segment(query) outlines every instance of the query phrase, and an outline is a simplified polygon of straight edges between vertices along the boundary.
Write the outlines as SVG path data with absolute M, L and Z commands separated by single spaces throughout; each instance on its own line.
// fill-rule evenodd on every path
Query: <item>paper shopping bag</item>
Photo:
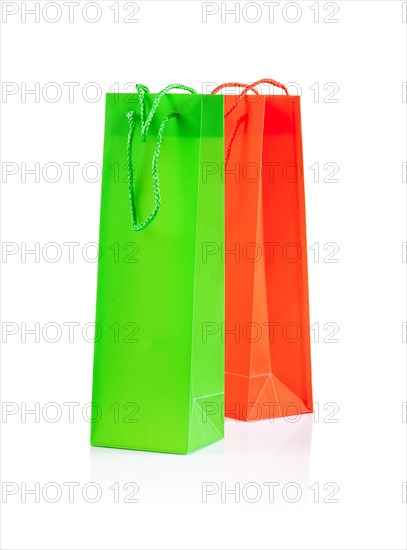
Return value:
M 158 94 L 150 94 L 145 86 L 137 86 L 138 94 L 107 94 L 100 222 L 100 257 L 98 267 L 96 322 L 98 336 L 95 341 L 94 356 L 91 445 L 177 453 L 188 453 L 223 437 L 222 403 L 224 399 L 224 346 L 220 339 L 203 342 L 201 325 L 209 320 L 221 324 L 224 318 L 224 265 L 202 261 L 202 241 L 221 243 L 224 239 L 224 185 L 220 171 L 203 177 L 205 163 L 220 164 L 223 160 L 223 102 L 220 96 L 203 96 L 184 86 L 172 84 Z M 172 88 L 186 90 L 191 93 L 168 93 Z
M 286 90 L 280 83 L 266 79 L 245 88 L 240 95 L 225 95 L 225 168 L 226 204 L 225 225 L 226 300 L 225 321 L 226 416 L 244 420 L 254 420 L 312 412 L 312 405 L 305 209 L 300 110 L 299 96 L 257 94 L 256 84 L 267 82 Z M 248 95 L 249 90 L 255 90 L 255 95 Z M 226 85 L 245 86 L 238 83 Z

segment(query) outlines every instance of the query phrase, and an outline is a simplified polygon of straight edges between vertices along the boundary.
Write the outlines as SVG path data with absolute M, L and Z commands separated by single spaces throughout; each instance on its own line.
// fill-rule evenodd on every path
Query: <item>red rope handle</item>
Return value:
M 266 79 L 261 79 L 251 84 L 246 86 L 246 90 L 248 91 L 257 86 L 261 84 L 266 83 L 275 86 L 284 90 L 287 95 L 289 95 L 287 87 L 281 83 L 272 79 L 264 78 Z M 243 90 L 242 94 L 246 92 L 244 91 Z
M 243 87 L 245 88 L 239 95 L 237 100 L 228 110 L 225 114 L 225 117 L 229 115 L 236 107 L 244 96 L 250 91 L 254 91 L 257 95 L 258 93 L 255 87 L 261 84 L 267 83 L 277 87 L 281 89 L 288 95 L 289 95 L 287 87 L 281 83 L 272 79 L 264 78 L 266 79 L 261 79 L 251 84 L 246 85 L 239 83 L 226 83 L 221 85 L 214 89 L 211 93 L 214 94 L 223 88 L 228 86 Z
M 226 112 L 224 116 L 228 116 L 236 107 L 241 100 L 249 91 L 253 91 L 257 96 L 260 93 L 256 90 L 256 86 L 266 83 L 280 88 L 288 95 L 289 95 L 287 87 L 275 80 L 264 78 L 266 79 L 261 79 L 251 84 L 245 84 L 237 82 L 231 82 L 222 84 L 216 87 L 210 94 L 215 94 L 225 87 L 240 87 L 244 88 L 242 92 L 239 95 L 237 100 Z M 248 114 L 246 113 L 237 120 L 229 137 L 225 150 L 225 169 L 228 162 L 230 155 L 232 145 L 238 129 L 243 122 L 247 122 Z
M 222 89 L 228 87 L 234 87 L 247 88 L 247 84 L 236 82 L 228 82 L 230 83 L 225 83 L 218 86 L 211 92 L 211 94 L 215 94 L 219 92 Z M 258 91 L 255 89 L 251 90 L 257 95 L 258 95 Z
M 236 134 L 239 127 L 242 123 L 247 121 L 248 117 L 248 113 L 246 113 L 240 117 L 236 122 L 233 128 L 228 141 L 227 145 L 225 149 L 225 169 L 228 163 L 231 151 L 231 148 Z

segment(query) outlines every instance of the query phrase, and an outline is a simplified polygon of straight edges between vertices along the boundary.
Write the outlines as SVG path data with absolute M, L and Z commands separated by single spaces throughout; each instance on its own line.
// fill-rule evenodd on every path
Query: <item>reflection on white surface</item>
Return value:
M 300 416 L 295 423 L 286 418 L 250 423 L 227 420 L 225 426 L 225 436 L 223 440 L 189 455 L 180 455 L 91 447 L 90 452 L 91 476 L 96 482 L 109 481 L 136 482 L 140 488 L 140 497 L 144 501 L 182 500 L 189 498 L 196 502 L 202 494 L 202 482 L 212 482 L 218 484 L 224 482 L 228 484 L 271 481 L 281 483 L 293 481 L 306 485 L 308 481 L 309 464 L 313 418 L 311 414 Z
M 230 421 L 226 422 L 225 453 L 228 465 L 228 471 L 236 477 L 245 475 L 250 477 L 254 475 L 264 479 L 272 479 L 276 481 L 297 481 L 301 483 L 307 483 L 308 479 L 309 462 L 313 421 L 312 413 L 297 417 L 278 418 L 270 421 L 266 420 L 253 423 L 246 423 Z

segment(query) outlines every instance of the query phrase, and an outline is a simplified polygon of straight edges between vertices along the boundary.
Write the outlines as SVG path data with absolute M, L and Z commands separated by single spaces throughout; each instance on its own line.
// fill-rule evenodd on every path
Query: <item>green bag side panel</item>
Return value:
M 199 191 L 199 207 L 197 212 L 196 253 L 192 345 L 192 391 L 190 437 L 190 451 L 215 441 L 223 437 L 224 429 L 223 403 L 224 399 L 224 372 L 219 369 L 219 364 L 224 364 L 224 346 L 222 342 L 221 329 L 224 318 L 224 265 L 222 261 L 221 248 L 224 241 L 224 185 L 219 185 L 219 178 L 224 181 L 223 169 L 224 153 L 222 136 L 215 140 L 212 136 L 218 130 L 212 126 L 223 120 L 223 102 L 211 103 L 204 97 L 202 104 Z

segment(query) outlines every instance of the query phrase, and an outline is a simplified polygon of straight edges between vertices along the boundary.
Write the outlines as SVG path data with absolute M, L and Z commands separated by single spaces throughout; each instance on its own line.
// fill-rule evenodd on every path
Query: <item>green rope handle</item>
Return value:
M 152 211 L 143 222 L 137 223 L 137 212 L 135 204 L 134 185 L 134 173 L 132 159 L 132 147 L 136 124 L 136 115 L 134 111 L 127 112 L 127 117 L 129 124 L 129 130 L 127 143 L 128 184 L 132 230 L 137 231 L 145 229 L 154 219 L 158 213 L 161 205 L 161 198 L 158 171 L 158 162 L 162 140 L 165 128 L 170 119 L 180 115 L 176 112 L 171 112 L 165 116 L 160 125 L 152 158 L 152 175 L 154 199 L 154 207 Z M 173 84 L 165 87 L 156 97 L 146 118 L 144 97 L 145 93 L 149 93 L 149 89 L 145 86 L 140 84 L 136 84 L 136 89 L 139 95 L 140 107 L 141 131 L 141 138 L 144 143 L 147 139 L 147 133 L 162 97 L 171 89 L 181 89 L 196 95 L 197 92 L 191 88 L 181 84 Z

